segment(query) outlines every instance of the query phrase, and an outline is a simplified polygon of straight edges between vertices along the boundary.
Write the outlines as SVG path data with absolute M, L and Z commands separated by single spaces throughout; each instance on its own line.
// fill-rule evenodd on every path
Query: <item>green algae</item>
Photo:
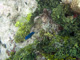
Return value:
M 25 17 L 17 21 L 15 25 L 17 27 L 19 27 L 14 39 L 15 39 L 15 43 L 16 41 L 17 43 L 25 41 L 25 36 L 27 36 L 30 32 L 30 30 L 33 24 L 32 23 L 31 21 L 30 23 L 30 19 L 32 15 L 30 12 L 30 15 L 29 13 L 25 19 Z M 21 22 L 21 20 L 22 20 L 22 21 Z

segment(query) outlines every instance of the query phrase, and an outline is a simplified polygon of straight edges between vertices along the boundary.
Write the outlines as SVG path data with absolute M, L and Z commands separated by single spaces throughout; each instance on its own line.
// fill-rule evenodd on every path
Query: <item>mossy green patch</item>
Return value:
M 29 13 L 25 19 L 25 17 L 16 22 L 15 26 L 19 27 L 17 32 L 15 36 L 15 40 L 17 43 L 25 41 L 25 36 L 27 36 L 30 32 L 30 30 L 33 24 L 32 23 L 31 21 L 30 23 L 30 19 L 32 15 L 30 12 L 30 15 Z

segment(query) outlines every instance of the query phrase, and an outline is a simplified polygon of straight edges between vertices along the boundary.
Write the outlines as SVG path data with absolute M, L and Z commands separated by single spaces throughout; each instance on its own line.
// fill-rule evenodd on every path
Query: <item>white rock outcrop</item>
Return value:
M 0 42 L 0 59 L 0 60 L 4 60 L 9 57 L 7 53 L 6 54 L 6 50 L 10 51 L 15 47 L 16 43 L 14 41 L 14 36 L 18 28 L 17 29 L 14 25 L 16 21 L 16 19 L 17 21 L 19 17 L 26 17 L 28 13 L 33 12 L 34 12 L 37 7 L 37 3 L 36 0 L 0 0 L 0 41 L 3 43 L 1 44 Z M 5 44 L 7 46 L 5 47 L 4 48 L 2 44 Z

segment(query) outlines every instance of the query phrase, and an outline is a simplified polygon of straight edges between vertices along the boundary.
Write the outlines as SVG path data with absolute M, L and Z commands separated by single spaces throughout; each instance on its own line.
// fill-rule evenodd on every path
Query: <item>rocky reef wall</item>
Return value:
M 26 17 L 28 13 L 33 12 L 34 12 L 37 7 L 37 2 L 34 0 L 0 0 L 0 60 L 4 60 L 6 58 L 10 56 L 8 56 L 9 54 L 8 53 L 13 50 L 14 50 L 16 43 L 14 41 L 14 37 L 16 32 L 18 28 L 14 26 L 17 20 L 21 18 L 22 17 Z

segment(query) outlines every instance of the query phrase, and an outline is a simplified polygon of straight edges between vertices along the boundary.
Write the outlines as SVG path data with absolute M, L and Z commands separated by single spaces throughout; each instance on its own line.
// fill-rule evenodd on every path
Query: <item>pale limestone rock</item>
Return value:
M 62 3 L 67 4 L 69 4 L 71 9 L 75 12 L 78 13 L 80 13 L 80 0 L 62 0 Z
M 62 3 L 69 4 L 73 1 L 71 0 L 62 0 Z
M 78 13 L 80 13 L 80 0 L 72 0 L 71 4 L 70 5 L 72 10 Z
M 14 38 L 16 32 L 18 28 L 17 29 L 14 25 L 17 20 L 21 18 L 19 17 L 26 17 L 28 13 L 34 12 L 37 7 L 37 3 L 36 0 L 0 0 L 0 34 L 1 42 L 4 44 L 6 44 L 6 48 L 4 48 L 1 44 L 0 49 L 1 53 L 0 54 L 0 60 L 6 60 L 4 59 L 9 57 L 6 52 L 6 50 L 7 50 L 11 51 L 14 47 L 16 44 L 17 46 L 14 48 L 18 48 L 19 50 L 20 46 L 19 44 L 18 46 L 14 41 Z M 23 43 L 22 46 L 24 47 L 26 44 L 27 43 Z M 13 39 L 13 42 L 10 41 L 12 41 Z

